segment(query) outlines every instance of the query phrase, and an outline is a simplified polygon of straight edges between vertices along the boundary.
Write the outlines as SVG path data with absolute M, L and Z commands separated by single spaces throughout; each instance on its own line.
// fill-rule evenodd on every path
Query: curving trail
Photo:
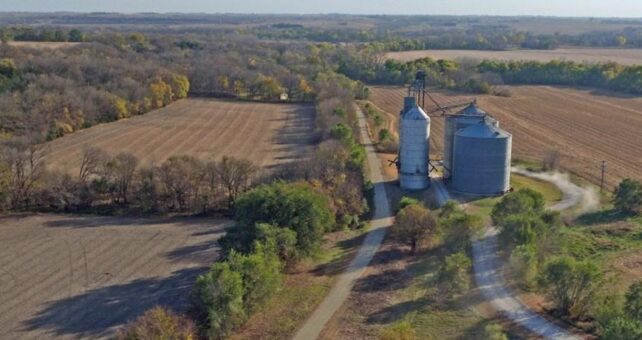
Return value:
M 375 214 L 370 223 L 370 230 L 356 256 L 352 261 L 346 271 L 340 275 L 334 286 L 322 302 L 294 336 L 294 340 L 309 340 L 317 338 L 328 321 L 347 299 L 356 280 L 361 276 L 379 248 L 388 228 L 393 222 L 392 214 L 385 189 L 385 183 L 379 161 L 367 131 L 364 115 L 358 107 L 356 108 L 359 118 L 359 125 L 361 132 L 361 142 L 366 146 L 369 175 L 375 187 Z
M 536 313 L 514 296 L 507 287 L 501 274 L 501 261 L 497 255 L 498 250 L 497 229 L 493 227 L 487 229 L 483 236 L 473 239 L 473 264 L 475 281 L 482 292 L 496 310 L 500 311 L 514 322 L 540 336 L 549 339 L 582 339 L 567 331 Z M 584 198 L 584 189 L 570 182 L 566 183 L 555 180 L 550 175 L 535 173 L 519 169 L 512 169 L 520 174 L 548 181 L 558 186 L 564 195 L 562 200 L 549 209 L 560 211 L 581 205 Z M 433 181 L 440 204 L 444 204 L 450 196 L 442 181 Z

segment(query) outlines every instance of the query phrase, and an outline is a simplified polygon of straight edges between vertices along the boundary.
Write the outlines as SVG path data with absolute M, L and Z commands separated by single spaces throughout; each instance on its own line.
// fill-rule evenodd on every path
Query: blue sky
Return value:
M 421 14 L 488 15 L 529 15 L 603 17 L 642 17 L 642 0 L 441 0 L 437 1 L 431 0 L 363 0 L 359 1 L 353 0 L 0 0 L 0 11 L 66 11 L 89 12 L 96 11 L 119 12 L 177 12 L 238 13 L 346 13 L 369 14 Z

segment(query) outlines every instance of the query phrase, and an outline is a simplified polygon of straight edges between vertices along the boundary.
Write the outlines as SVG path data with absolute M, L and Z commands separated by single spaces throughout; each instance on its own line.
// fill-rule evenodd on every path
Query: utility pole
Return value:
M 607 169 L 607 165 L 606 161 L 603 160 L 601 164 L 601 176 L 600 189 L 600 193 L 604 192 L 603 191 L 605 175 L 605 173 Z

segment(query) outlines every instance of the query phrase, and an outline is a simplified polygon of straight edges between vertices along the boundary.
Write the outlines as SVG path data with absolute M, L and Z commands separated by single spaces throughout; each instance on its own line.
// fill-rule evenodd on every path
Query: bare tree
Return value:
M 559 151 L 555 150 L 549 150 L 544 157 L 542 164 L 544 169 L 545 170 L 549 171 L 550 170 L 556 170 L 559 166 L 560 159 L 560 155 Z
M 159 169 L 159 177 L 165 189 L 166 195 L 171 201 L 172 205 L 176 204 L 180 210 L 186 210 L 198 196 L 201 183 L 203 178 L 202 163 L 193 157 L 187 156 L 175 157 L 177 156 L 168 159 Z
M 94 147 L 89 147 L 85 146 L 83 149 L 83 153 L 80 166 L 79 173 L 79 181 L 85 184 L 90 176 L 97 173 L 100 167 L 104 165 L 108 160 L 108 154 L 101 149 Z
M 8 183 L 8 188 L 10 204 L 13 209 L 26 208 L 28 204 L 36 184 L 41 178 L 45 172 L 44 152 L 42 152 L 40 146 L 30 142 L 27 138 L 18 138 L 5 143 L 2 157 L 3 156 L 7 171 Z
M 227 192 L 228 202 L 228 207 L 232 207 L 236 198 L 241 191 L 246 189 L 249 186 L 252 176 L 256 173 L 257 169 L 250 161 L 227 157 L 223 157 L 217 166 L 217 171 L 218 177 Z
M 135 171 L 138 164 L 138 159 L 130 153 L 120 153 L 109 162 L 107 166 L 111 171 L 112 179 L 115 186 L 116 202 L 128 203 L 128 192 L 135 174 Z

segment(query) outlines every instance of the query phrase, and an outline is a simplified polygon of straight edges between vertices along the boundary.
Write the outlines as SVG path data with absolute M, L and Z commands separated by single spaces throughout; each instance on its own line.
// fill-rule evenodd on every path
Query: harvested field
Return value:
M 226 155 L 249 160 L 256 165 L 266 168 L 271 168 L 303 157 L 310 148 L 314 116 L 314 108 L 310 106 L 243 102 L 223 100 L 195 98 L 183 100 L 147 114 L 82 130 L 46 144 L 47 162 L 50 168 L 66 171 L 75 171 L 80 165 L 83 147 L 88 146 L 99 147 L 113 155 L 120 152 L 129 152 L 139 158 L 143 164 L 159 163 L 173 155 L 191 155 L 203 160 L 216 160 Z
M 421 58 L 428 57 L 436 59 L 476 59 L 480 60 L 484 59 L 497 60 L 524 60 L 546 62 L 558 59 L 570 61 L 594 63 L 613 61 L 625 65 L 635 65 L 642 64 L 642 49 L 597 48 L 561 48 L 553 50 L 521 50 L 499 51 L 457 50 L 431 50 L 413 51 L 393 52 L 386 54 L 387 58 L 403 61 L 410 61 Z
M 220 220 L 187 218 L 181 219 L 143 219 L 112 217 L 76 217 L 56 215 L 2 217 L 0 223 L 0 338 L 13 339 L 76 338 L 99 338 L 112 336 L 115 329 L 141 314 L 147 309 L 159 304 L 184 311 L 188 295 L 197 275 L 205 271 L 217 257 L 216 239 L 221 236 L 226 221 Z
M 6 43 L 13 47 L 21 47 L 37 49 L 60 49 L 75 46 L 83 43 L 73 42 L 43 42 L 21 41 L 11 41 Z
M 561 169 L 577 174 L 595 184 L 600 184 L 600 162 L 605 159 L 608 164 L 606 180 L 607 185 L 612 188 L 624 178 L 642 179 L 642 98 L 594 91 L 590 90 L 547 86 L 509 86 L 512 97 L 478 96 L 478 102 L 481 107 L 499 120 L 501 126 L 513 134 L 513 158 L 533 162 L 540 162 L 553 151 L 559 153 Z M 396 119 L 406 89 L 398 87 L 372 87 L 371 99 L 377 107 L 386 112 L 389 119 Z M 443 143 L 443 118 L 433 118 L 431 133 L 431 153 L 439 159 Z M 457 102 L 470 97 L 451 93 L 435 92 L 434 95 L 440 103 Z

